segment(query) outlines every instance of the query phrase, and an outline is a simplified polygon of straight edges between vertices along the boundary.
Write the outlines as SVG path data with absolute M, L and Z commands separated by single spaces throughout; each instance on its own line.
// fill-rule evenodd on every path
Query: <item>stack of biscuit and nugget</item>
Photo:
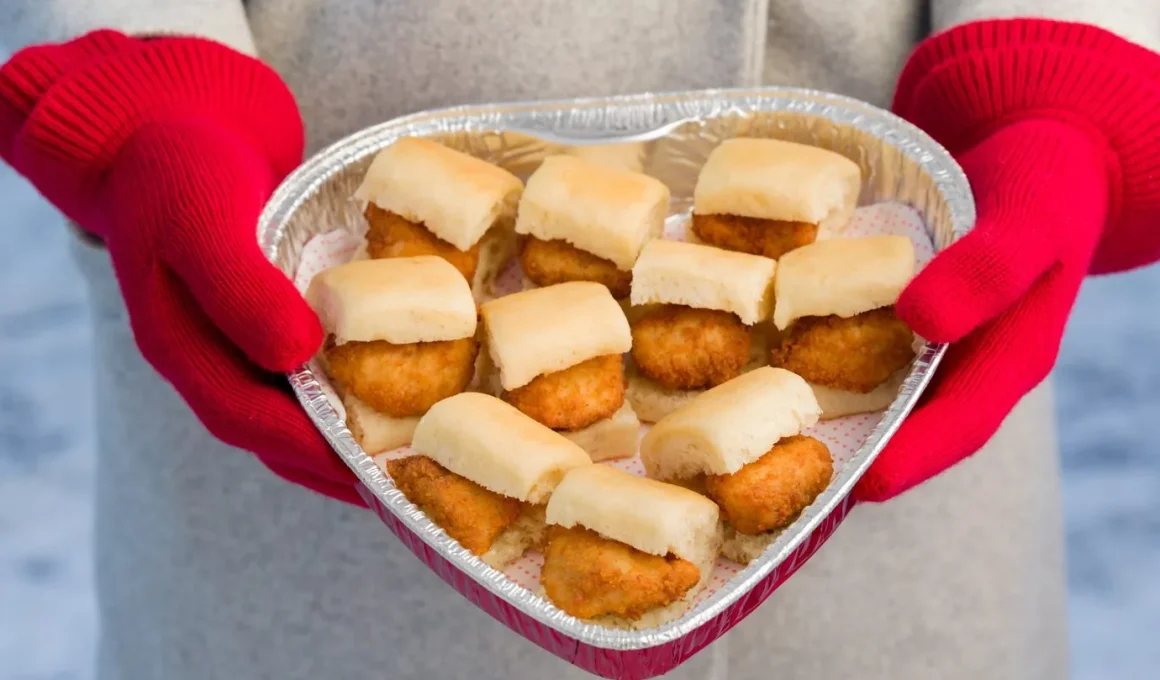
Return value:
M 545 502 L 568 471 L 591 465 L 589 458 L 578 446 L 519 412 L 511 406 L 489 395 L 467 392 L 445 399 L 431 408 L 419 421 L 412 446 L 417 455 L 387 461 L 386 466 L 397 488 L 433 522 L 464 547 L 496 569 L 522 556 L 529 549 L 541 547 L 544 533 Z
M 635 452 L 640 423 L 626 399 L 623 354 L 631 348 L 632 338 L 624 312 L 605 286 L 594 282 L 571 282 L 523 291 L 487 302 L 481 308 L 486 350 L 484 385 L 492 392 L 541 424 L 558 431 L 585 449 L 594 461 L 632 456 Z
M 647 243 L 634 268 L 631 295 L 633 308 L 632 347 L 628 393 L 630 401 L 640 420 L 655 422 L 707 388 L 717 386 L 766 361 L 765 331 L 759 324 L 767 320 L 773 305 L 775 262 L 768 258 L 679 241 L 656 240 Z
M 812 387 L 823 410 L 824 419 L 880 410 L 892 403 L 915 353 L 916 338 L 911 330 L 894 314 L 893 306 L 915 271 L 914 243 L 904 236 L 884 236 L 826 239 L 786 254 L 779 262 L 775 286 L 776 307 L 772 319 L 781 336 L 772 343 L 770 365 L 785 368 L 803 377 Z
M 573 281 L 593 281 L 607 286 L 614 298 L 621 300 L 629 296 L 633 266 L 645 243 L 661 236 L 669 205 L 670 191 L 659 180 L 640 173 L 568 155 L 548 157 L 532 175 L 520 200 L 515 231 L 525 237 L 519 259 L 528 284 L 544 286 Z
M 861 172 L 857 164 L 840 154 L 816 147 L 772 139 L 738 138 L 724 141 L 711 152 L 698 177 L 694 192 L 693 235 L 702 242 L 722 248 L 778 259 L 790 251 L 814 242 L 820 234 L 832 235 L 841 230 L 853 215 L 861 188 Z
M 645 628 L 657 626 L 682 614 L 710 579 L 720 547 L 719 511 L 711 500 L 681 487 L 638 477 L 608 466 L 593 465 L 569 471 L 547 504 L 548 535 L 540 581 L 548 598 L 561 609 L 577 618 L 618 627 Z
M 374 259 L 430 255 L 442 257 L 455 266 L 470 283 L 476 298 L 491 295 L 495 278 L 515 253 L 514 220 L 523 185 L 515 175 L 493 164 L 427 139 L 409 137 L 400 139 L 380 152 L 372 162 L 354 197 L 368 202 L 365 214 L 369 226 L 367 234 L 367 254 Z
M 381 260 L 357 260 L 322 271 L 311 280 L 306 296 L 328 336 L 319 359 L 342 398 L 350 430 L 365 451 L 372 455 L 408 444 L 419 418 L 440 400 L 464 391 L 475 376 L 478 345 L 476 338 L 477 316 L 475 301 L 465 279 L 451 264 L 435 255 Z
M 709 496 L 721 509 L 726 525 L 723 553 L 731 559 L 745 565 L 761 554 L 780 530 L 787 526 L 826 489 L 834 472 L 830 452 L 824 443 L 802 433 L 818 421 L 821 410 L 808 384 L 801 377 L 782 369 L 763 367 L 703 393 L 657 423 L 641 441 L 641 460 L 649 477 L 685 485 Z

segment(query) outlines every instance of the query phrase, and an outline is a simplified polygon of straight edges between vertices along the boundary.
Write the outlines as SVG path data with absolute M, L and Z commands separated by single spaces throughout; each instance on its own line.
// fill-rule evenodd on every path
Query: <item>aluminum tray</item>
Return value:
M 938 251 L 972 228 L 976 213 L 967 179 L 947 152 L 917 128 L 887 112 L 847 97 L 803 89 L 764 88 L 461 107 L 418 113 L 360 131 L 319 152 L 285 180 L 259 217 L 258 236 L 265 254 L 288 274 L 295 270 L 307 239 L 319 232 L 361 224 L 360 206 L 350 199 L 374 153 L 403 136 L 428 136 L 501 165 L 526 178 L 544 156 L 576 145 L 634 144 L 644 171 L 668 183 L 674 197 L 671 215 L 688 211 L 697 170 L 716 142 L 734 136 L 777 137 L 833 149 L 860 163 L 865 176 L 860 204 L 891 200 L 906 203 L 920 213 Z M 610 629 L 578 621 L 479 561 L 436 527 L 400 494 L 371 458 L 362 451 L 306 366 L 288 375 L 294 391 L 319 429 L 366 487 L 361 492 L 383 521 L 425 564 L 468 599 L 519 634 L 569 662 L 604 677 L 630 680 L 653 677 L 668 671 L 725 633 L 767 598 L 830 537 L 854 504 L 847 494 L 914 405 L 946 349 L 930 343 L 924 347 L 896 400 L 867 440 L 817 501 L 756 561 L 682 617 L 656 629 L 637 631 Z

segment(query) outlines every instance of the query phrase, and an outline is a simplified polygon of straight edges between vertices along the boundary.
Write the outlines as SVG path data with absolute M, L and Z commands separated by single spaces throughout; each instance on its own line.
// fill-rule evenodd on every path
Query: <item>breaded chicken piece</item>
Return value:
M 818 228 L 816 224 L 804 222 L 789 222 L 722 214 L 708 214 L 704 215 L 693 213 L 692 231 L 704 243 L 731 250 L 777 259 L 786 253 L 814 242 L 817 238 Z
M 554 525 L 550 528 L 540 580 L 546 594 L 557 607 L 574 616 L 585 619 L 608 615 L 635 619 L 655 608 L 666 606 L 681 598 L 700 581 L 699 569 L 692 563 L 671 555 L 662 557 L 645 553 L 623 543 L 605 538 L 594 532 L 580 527 L 566 529 Z
M 825 444 L 809 436 L 794 436 L 779 441 L 769 452 L 732 475 L 711 475 L 706 478 L 707 495 L 718 504 L 724 516 L 738 533 L 754 535 L 787 526 L 828 486 L 834 470 L 830 453 Z
M 433 523 L 444 529 L 446 533 L 477 556 L 485 554 L 500 535 L 520 517 L 522 504 L 519 500 L 498 494 L 447 470 L 426 456 L 414 455 L 406 458 L 387 460 L 386 467 L 396 486 L 406 498 L 421 509 Z
M 474 375 L 478 343 L 474 338 L 395 345 L 385 341 L 351 342 L 336 346 L 330 345 L 324 350 L 328 374 L 345 389 L 375 410 L 393 417 L 420 416 L 439 400 L 463 392 Z
M 540 287 L 575 281 L 589 281 L 604 284 L 615 298 L 620 299 L 629 295 L 632 278 L 632 271 L 621 271 L 610 261 L 574 247 L 562 240 L 543 241 L 534 237 L 528 237 L 524 243 L 520 255 L 520 263 L 527 278 Z
M 793 323 L 782 335 L 771 351 L 771 366 L 783 368 L 799 375 L 811 383 L 858 393 L 868 393 L 887 380 L 892 374 L 908 365 L 914 357 L 913 333 L 894 313 L 893 306 L 874 310 L 848 318 L 834 316 L 802 318 Z
M 678 305 L 663 305 L 643 315 L 632 324 L 632 344 L 631 355 L 643 374 L 665 388 L 676 390 L 700 389 L 716 386 L 739 375 L 750 358 L 751 329 L 742 323 L 736 315 L 723 311 L 699 309 Z
M 436 255 L 446 260 L 462 273 L 467 281 L 473 281 L 480 257 L 478 242 L 467 252 L 458 250 L 455 246 L 435 236 L 422 225 L 410 221 L 392 212 L 381 209 L 372 203 L 368 205 L 365 214 L 369 227 L 367 234 L 367 253 L 371 259 L 385 259 L 426 255 Z
M 538 376 L 525 386 L 503 393 L 503 399 L 533 419 L 550 428 L 560 430 L 574 430 L 582 428 L 609 417 L 622 407 L 625 399 L 625 381 L 622 356 L 618 354 L 599 356 L 563 370 Z

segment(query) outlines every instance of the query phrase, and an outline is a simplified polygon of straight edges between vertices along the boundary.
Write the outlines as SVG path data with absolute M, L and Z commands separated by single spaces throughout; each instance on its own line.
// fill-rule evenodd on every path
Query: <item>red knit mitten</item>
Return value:
M 271 68 L 214 42 L 186 37 L 141 41 L 112 31 L 97 31 L 67 43 L 25 48 L 0 69 L 0 155 L 75 223 L 105 241 L 124 297 L 135 337 L 143 356 L 183 397 L 212 434 L 227 443 L 254 452 L 274 473 L 348 502 L 361 503 L 353 477 L 299 407 L 279 374 L 303 364 L 321 346 L 322 332 L 317 319 L 289 280 L 265 259 L 256 242 L 256 218 L 279 180 L 301 161 L 303 128 L 292 94 Z
M 991 437 L 1017 402 L 1048 375 L 1056 359 L 1067 318 L 1086 273 L 1119 271 L 1157 261 L 1160 252 L 1160 57 L 1098 28 L 1041 20 L 1006 20 L 967 24 L 931 38 L 919 47 L 901 74 L 894 110 L 932 135 L 957 157 L 970 180 L 979 212 L 975 230 L 932 260 L 900 297 L 896 311 L 917 333 L 930 340 L 953 343 L 923 403 L 909 417 L 855 489 L 856 499 L 875 501 L 888 499 L 939 473 L 978 450 Z

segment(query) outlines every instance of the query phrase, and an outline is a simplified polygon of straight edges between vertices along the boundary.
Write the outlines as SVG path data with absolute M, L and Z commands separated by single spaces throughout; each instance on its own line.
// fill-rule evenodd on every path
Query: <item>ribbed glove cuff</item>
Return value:
M 926 40 L 912 55 L 900 78 L 893 105 L 894 111 L 922 128 L 957 155 L 1006 125 L 1028 118 L 1054 118 L 1084 130 L 1106 148 L 1110 208 L 1104 238 L 1090 270 L 1096 273 L 1132 268 L 1160 259 L 1160 238 L 1156 238 L 1154 225 L 1160 216 L 1160 56 L 1094 26 L 1033 19 L 983 21 L 957 27 Z

